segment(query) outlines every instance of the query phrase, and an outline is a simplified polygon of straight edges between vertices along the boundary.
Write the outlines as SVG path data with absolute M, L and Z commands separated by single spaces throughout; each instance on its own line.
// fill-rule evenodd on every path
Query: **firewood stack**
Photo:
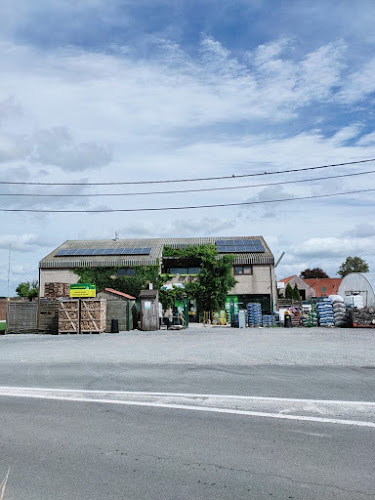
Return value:
M 44 297 L 47 298 L 51 299 L 64 298 L 68 298 L 70 294 L 70 284 L 68 283 L 54 282 L 45 283 Z
M 81 299 L 81 315 L 80 313 L 81 322 L 80 329 L 81 333 L 101 333 L 105 331 L 106 325 L 106 299 Z M 62 300 L 59 305 L 59 333 L 78 333 L 79 329 L 78 321 L 79 317 L 79 299 L 72 299 L 70 300 Z

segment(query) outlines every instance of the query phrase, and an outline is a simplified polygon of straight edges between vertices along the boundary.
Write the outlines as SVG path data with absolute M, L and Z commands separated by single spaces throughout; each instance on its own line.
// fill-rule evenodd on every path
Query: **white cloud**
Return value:
M 29 234 L 24 234 L 19 235 L 15 234 L 2 234 L 0 242 L 0 249 L 4 249 L 8 251 L 11 246 L 12 251 L 30 252 L 38 248 L 46 248 L 50 243 L 45 239 L 39 235 L 35 234 Z

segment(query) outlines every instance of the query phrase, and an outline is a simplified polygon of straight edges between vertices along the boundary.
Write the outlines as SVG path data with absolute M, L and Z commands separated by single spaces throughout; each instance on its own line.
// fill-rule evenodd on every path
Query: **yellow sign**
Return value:
M 95 298 L 96 296 L 96 286 L 91 284 L 72 284 L 74 285 L 70 285 L 70 298 Z

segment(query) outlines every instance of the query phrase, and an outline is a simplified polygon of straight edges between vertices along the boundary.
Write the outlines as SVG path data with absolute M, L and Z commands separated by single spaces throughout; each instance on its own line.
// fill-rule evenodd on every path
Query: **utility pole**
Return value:
M 9 246 L 9 254 L 8 271 L 8 293 L 7 298 L 8 296 L 8 302 L 10 299 L 10 283 L 11 265 L 11 243 Z

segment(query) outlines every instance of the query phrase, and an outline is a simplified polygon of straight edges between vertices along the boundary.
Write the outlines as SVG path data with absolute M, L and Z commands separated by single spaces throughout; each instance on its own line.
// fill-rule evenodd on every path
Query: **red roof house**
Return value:
M 330 295 L 337 295 L 340 284 L 341 284 L 342 278 L 308 278 L 303 281 L 315 290 L 316 297 L 327 297 Z

